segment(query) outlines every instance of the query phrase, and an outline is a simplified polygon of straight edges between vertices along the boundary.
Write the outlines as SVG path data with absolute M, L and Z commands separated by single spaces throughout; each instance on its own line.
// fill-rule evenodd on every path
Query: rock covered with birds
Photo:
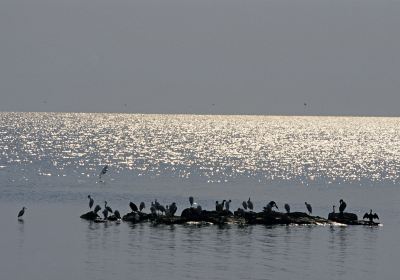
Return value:
M 105 200 L 101 218 L 99 213 L 102 209 L 98 204 L 91 210 L 94 204 L 94 199 L 89 194 L 89 207 L 90 211 L 80 216 L 82 219 L 91 220 L 96 222 L 115 221 L 124 221 L 134 223 L 144 222 L 149 221 L 153 223 L 164 224 L 202 223 L 213 224 L 262 224 L 266 225 L 311 224 L 329 224 L 334 222 L 351 225 L 379 225 L 373 221 L 379 219 L 378 215 L 371 210 L 363 215 L 363 220 L 358 220 L 357 214 L 345 212 L 347 205 L 342 198 L 339 202 L 339 212 L 335 212 L 335 206 L 333 206 L 333 211 L 328 215 L 328 219 L 317 216 L 312 216 L 312 207 L 310 203 L 305 202 L 306 209 L 308 213 L 298 211 L 292 212 L 288 203 L 284 204 L 285 212 L 279 212 L 279 208 L 276 202 L 272 200 L 263 207 L 263 211 L 259 212 L 254 212 L 254 205 L 250 198 L 243 201 L 242 206 L 232 213 L 230 210 L 232 201 L 231 199 L 223 199 L 220 203 L 219 200 L 215 202 L 215 210 L 204 210 L 200 205 L 195 202 L 193 196 L 189 197 L 189 206 L 181 211 L 181 214 L 177 216 L 178 208 L 176 202 L 163 205 L 156 199 L 150 203 L 149 213 L 144 213 L 145 206 L 145 202 L 140 202 L 139 207 L 133 202 L 129 202 L 129 212 L 122 216 L 118 210 L 113 211 Z

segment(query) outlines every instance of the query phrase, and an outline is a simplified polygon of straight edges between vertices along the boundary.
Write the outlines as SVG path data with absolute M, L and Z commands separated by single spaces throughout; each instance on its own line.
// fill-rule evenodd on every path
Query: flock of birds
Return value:
M 175 202 L 169 205 L 163 206 L 155 198 L 155 202 L 151 202 L 150 212 L 155 215 L 159 214 L 169 216 L 174 216 L 177 210 L 177 206 Z M 217 212 L 230 211 L 231 200 L 223 200 L 222 202 L 216 201 L 215 205 L 215 209 Z M 114 212 L 105 200 L 104 203 L 104 208 L 102 212 L 104 219 L 108 218 L 109 213 L 113 214 L 117 219 L 121 219 L 120 211 L 116 210 Z M 134 203 L 130 201 L 129 206 L 133 213 L 142 212 L 145 208 L 145 202 L 140 202 L 139 207 Z M 242 202 L 243 209 L 237 209 L 240 211 L 253 211 L 254 205 L 250 198 L 246 201 Z M 270 201 L 263 209 L 264 212 L 269 213 L 273 211 L 273 208 L 279 209 L 275 201 Z M 375 219 L 380 219 L 376 213 L 372 213 L 372 208 L 368 214 L 368 212 L 364 214 L 363 219 L 367 219 L 371 222 Z M 190 207 L 202 212 L 202 207 L 194 202 L 194 198 L 190 195 L 189 199 Z M 340 199 L 339 204 L 339 213 L 343 214 L 347 206 L 346 202 Z M 102 176 L 106 174 L 109 168 L 106 164 L 102 169 L 99 175 L 99 180 L 102 181 Z M 18 212 L 18 219 L 21 219 L 27 209 L 25 206 Z M 92 209 L 94 205 L 94 200 L 91 195 L 88 195 L 89 203 L 89 209 Z M 306 208 L 310 216 L 312 213 L 312 205 L 306 202 L 305 203 Z M 94 207 L 93 211 L 96 215 L 102 209 L 98 204 Z M 286 203 L 284 207 L 287 213 L 290 213 L 290 205 Z M 333 204 L 333 213 L 335 213 L 336 206 Z
M 177 206 L 175 202 L 174 202 L 169 205 L 164 206 L 155 199 L 155 201 L 151 203 L 150 212 L 155 215 L 159 215 L 174 216 L 177 210 Z M 116 210 L 114 212 L 110 206 L 109 206 L 107 201 L 104 201 L 104 208 L 102 212 L 104 219 L 107 219 L 109 214 L 112 213 L 117 219 L 121 219 L 120 211 Z M 215 210 L 218 212 L 226 211 L 230 211 L 231 200 L 223 200 L 222 202 L 216 201 L 215 206 Z M 92 196 L 88 194 L 89 204 L 89 209 L 93 211 L 96 215 L 103 208 L 99 205 L 94 206 L 94 200 Z M 130 201 L 129 206 L 132 212 L 142 212 L 146 207 L 144 202 L 140 202 L 139 207 L 134 203 Z M 246 201 L 242 202 L 243 209 L 237 209 L 243 211 L 253 211 L 254 207 L 253 203 L 250 198 Z M 264 208 L 263 206 L 263 211 L 269 213 L 273 211 L 273 208 L 279 209 L 275 201 L 270 201 Z M 376 213 L 372 213 L 372 208 L 368 214 L 368 212 L 364 214 L 363 219 L 369 219 L 371 222 L 375 219 L 380 219 Z M 195 208 L 200 211 L 203 210 L 201 206 L 194 202 L 194 199 L 191 195 L 189 198 L 190 207 Z M 342 198 L 339 202 L 339 213 L 343 214 L 347 206 L 346 202 Z M 305 202 L 306 209 L 311 216 L 312 213 L 312 207 L 310 203 Z M 26 209 L 25 205 L 18 213 L 18 220 L 24 215 Z M 290 213 L 290 205 L 286 203 L 284 207 L 287 213 Z M 333 213 L 335 213 L 336 206 L 333 204 Z

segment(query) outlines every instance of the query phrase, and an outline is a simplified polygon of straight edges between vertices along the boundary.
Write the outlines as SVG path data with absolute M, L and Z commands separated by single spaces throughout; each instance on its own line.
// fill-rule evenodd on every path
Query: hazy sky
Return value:
M 303 103 L 308 102 L 307 114 L 400 115 L 400 0 L 184 0 L 0 0 L 0 111 L 58 111 L 164 113 L 303 114 L 305 109 Z

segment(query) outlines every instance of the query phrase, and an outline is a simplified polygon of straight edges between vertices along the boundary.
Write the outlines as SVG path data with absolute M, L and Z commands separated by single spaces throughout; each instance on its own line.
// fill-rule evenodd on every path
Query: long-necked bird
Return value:
M 247 210 L 248 206 L 246 201 L 243 201 L 242 203 L 242 207 L 243 205 L 244 210 Z
M 107 205 L 107 201 L 103 202 L 106 204 L 104 206 L 105 208 L 108 212 L 113 213 L 113 212 L 112 208 Z
M 193 207 L 194 199 L 191 195 L 189 198 L 189 200 L 190 206 Z

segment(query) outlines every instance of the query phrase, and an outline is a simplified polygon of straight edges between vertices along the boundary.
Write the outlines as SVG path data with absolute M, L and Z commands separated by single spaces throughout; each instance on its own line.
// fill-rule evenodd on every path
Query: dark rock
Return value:
M 125 221 L 133 223 L 137 223 L 147 221 L 152 219 L 153 215 L 140 212 L 130 212 L 122 217 L 122 220 Z
M 98 218 L 100 218 L 95 212 L 91 211 L 89 212 L 88 212 L 80 216 L 80 218 L 87 220 L 89 220 L 93 221 L 97 219 Z
M 346 213 L 348 212 L 340 213 L 335 213 L 331 212 L 333 213 L 329 213 L 328 218 L 330 220 L 338 223 L 349 224 L 353 224 L 358 221 L 358 218 L 356 214 L 352 213 Z

